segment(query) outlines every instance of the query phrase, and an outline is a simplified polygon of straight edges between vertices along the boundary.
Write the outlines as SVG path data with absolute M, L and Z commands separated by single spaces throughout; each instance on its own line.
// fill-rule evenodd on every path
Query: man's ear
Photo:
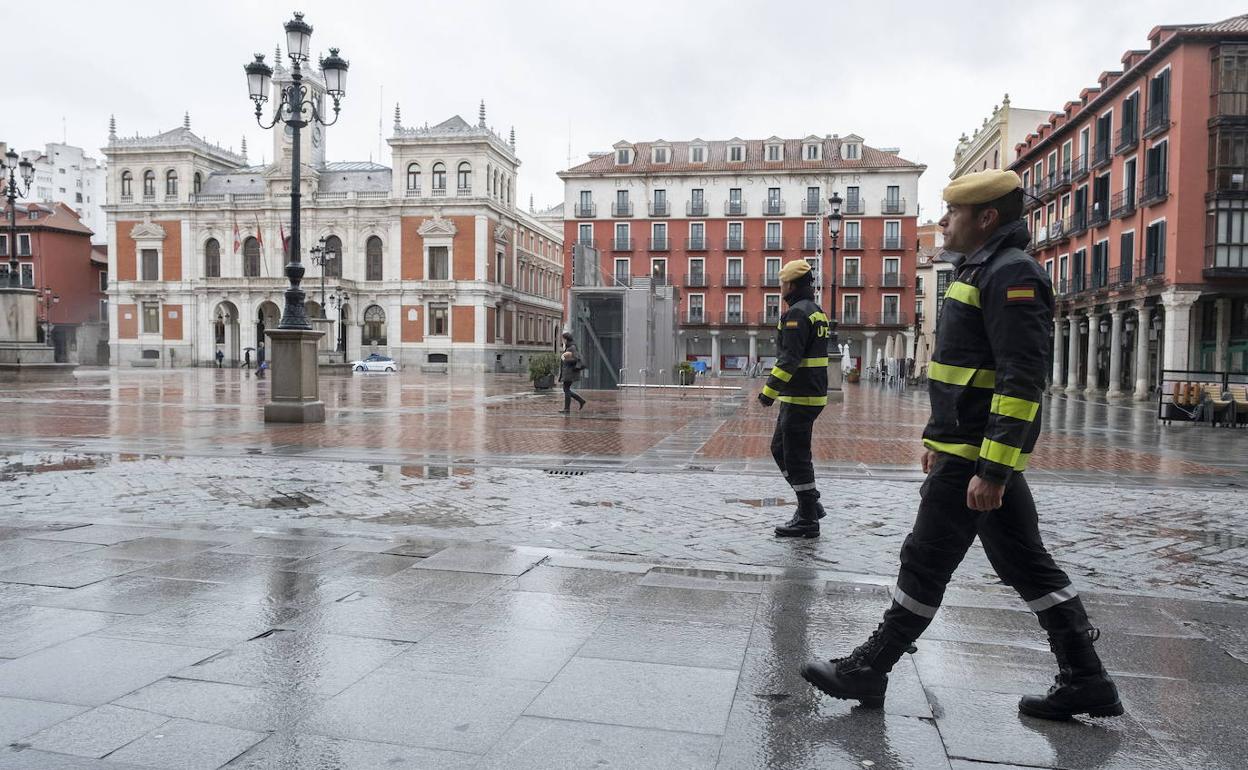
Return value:
M 996 229 L 999 224 L 1000 216 L 1000 212 L 994 208 L 986 208 L 980 211 L 979 220 L 980 227 L 986 232 L 990 232 Z

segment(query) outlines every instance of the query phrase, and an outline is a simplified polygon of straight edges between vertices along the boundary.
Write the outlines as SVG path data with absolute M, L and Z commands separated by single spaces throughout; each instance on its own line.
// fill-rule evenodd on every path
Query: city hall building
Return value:
M 484 104 L 474 126 L 457 116 L 431 127 L 404 127 L 397 106 L 390 146 L 393 168 L 370 162 L 329 162 L 326 157 L 327 128 L 313 127 L 301 131 L 303 283 L 314 328 L 322 329 L 321 362 L 352 360 L 375 352 L 394 357 L 404 365 L 482 371 L 518 371 L 534 353 L 553 349 L 562 326 L 562 236 L 515 205 L 519 164 L 513 135 L 506 141 L 486 125 Z M 218 350 L 232 366 L 265 342 L 264 330 L 278 327 L 286 288 L 284 244 L 290 233 L 291 131 L 274 131 L 272 163 L 254 167 L 241 155 L 208 143 L 192 132 L 187 118 L 182 127 L 155 136 L 122 138 L 112 129 L 107 144 L 110 344 L 114 366 L 212 366 Z M 275 93 L 291 80 L 281 66 L 274 73 Z M 306 74 L 304 82 L 319 99 L 325 86 Z M 319 246 L 327 257 L 319 266 L 308 251 Z

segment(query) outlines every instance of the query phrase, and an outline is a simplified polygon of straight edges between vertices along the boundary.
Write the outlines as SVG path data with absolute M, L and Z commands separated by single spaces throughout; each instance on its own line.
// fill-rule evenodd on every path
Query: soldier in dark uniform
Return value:
M 814 281 L 810 266 L 805 260 L 795 260 L 784 265 L 779 274 L 783 298 L 789 307 L 777 327 L 777 360 L 764 387 L 758 396 L 759 402 L 766 407 L 778 400 L 781 406 L 771 444 L 771 451 L 780 470 L 795 491 L 798 501 L 797 509 L 790 521 L 774 529 L 777 537 L 818 537 L 820 532 L 819 520 L 824 515 L 815 481 L 811 450 L 813 425 L 827 403 L 829 319 L 814 300 Z
M 1022 217 L 1022 183 L 1015 172 L 991 170 L 959 177 L 944 190 L 947 212 L 940 222 L 956 270 L 938 324 L 935 350 L 929 367 L 931 415 L 923 435 L 922 468 L 927 475 L 916 521 L 902 548 L 899 575 L 891 603 L 875 633 L 846 657 L 802 665 L 802 677 L 826 694 L 876 707 L 883 705 L 888 672 L 930 623 L 940 605 L 947 583 L 977 535 L 997 574 L 1021 595 L 1047 634 L 1060 671 L 1046 696 L 1024 696 L 1018 706 L 1025 715 L 1064 720 L 1074 715 L 1115 716 L 1124 713 L 1117 691 L 1093 647 L 1098 635 L 1067 575 L 1053 562 L 1040 537 L 1036 507 L 1023 473 L 1040 431 L 1041 400 L 1049 359 L 1053 296 L 1051 280 L 1037 262 L 1022 250 L 1031 239 Z

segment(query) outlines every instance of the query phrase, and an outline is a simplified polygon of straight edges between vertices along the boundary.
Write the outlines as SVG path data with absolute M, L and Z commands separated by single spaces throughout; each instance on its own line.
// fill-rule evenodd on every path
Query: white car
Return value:
M 352 362 L 353 371 L 358 372 L 396 372 L 399 368 L 398 363 L 392 358 L 378 354 L 372 354 L 364 359 Z

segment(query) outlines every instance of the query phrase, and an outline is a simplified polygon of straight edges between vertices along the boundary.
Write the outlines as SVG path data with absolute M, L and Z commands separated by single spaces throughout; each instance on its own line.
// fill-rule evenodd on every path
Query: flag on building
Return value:
M 290 254 L 290 238 L 286 233 L 283 225 L 279 221 L 279 226 L 282 243 L 283 253 L 283 259 L 289 260 Z
M 240 251 L 241 243 L 239 230 L 236 219 L 233 224 L 233 253 L 236 254 Z

